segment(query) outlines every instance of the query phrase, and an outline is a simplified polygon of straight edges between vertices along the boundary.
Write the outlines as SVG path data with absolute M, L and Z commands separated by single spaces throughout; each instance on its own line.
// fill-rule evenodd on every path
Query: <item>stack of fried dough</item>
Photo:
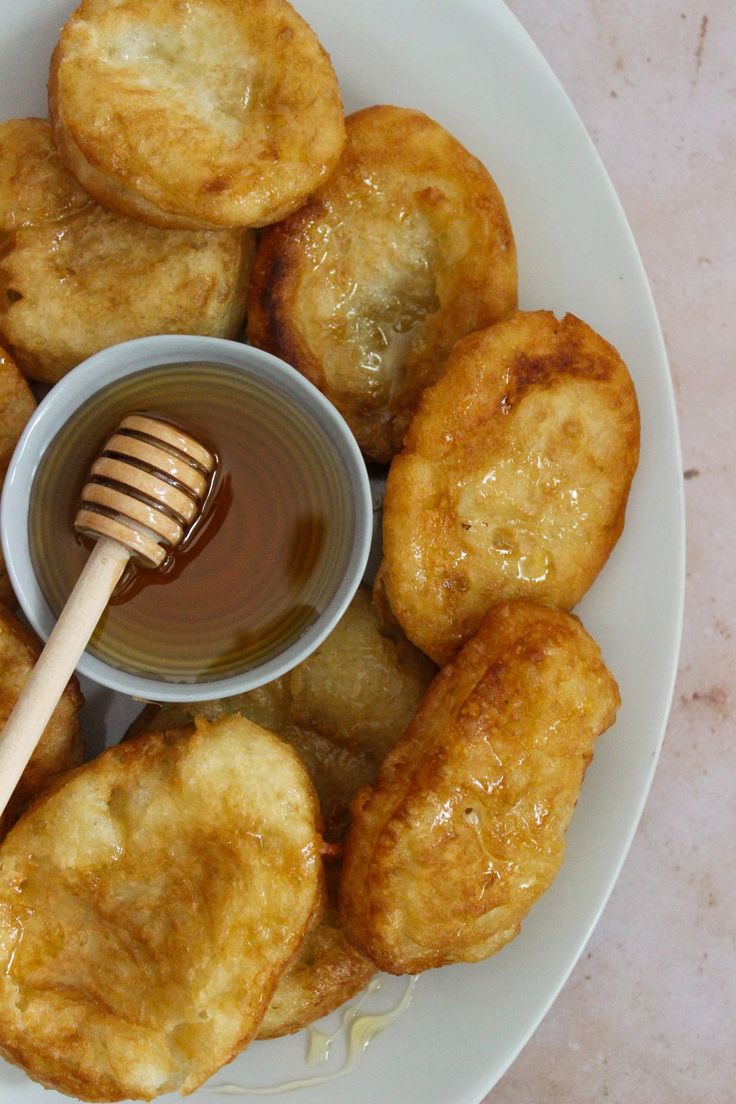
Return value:
M 203 0 L 182 6 L 159 0 L 84 0 L 62 30 L 50 66 L 49 117 L 0 123 L 0 379 L 0 475 L 36 402 L 24 377 L 51 386 L 80 361 L 113 342 L 152 333 L 189 332 L 244 339 L 285 359 L 311 380 L 344 415 L 368 461 L 386 467 L 382 558 L 372 590 L 362 587 L 329 638 L 302 665 L 256 691 L 221 701 L 146 707 L 118 745 L 82 764 L 78 686 L 71 683 L 6 811 L 0 852 L 0 1053 L 46 1086 L 85 1100 L 149 1099 L 170 1091 L 190 1093 L 252 1041 L 298 1031 L 360 991 L 377 969 L 400 974 L 482 959 L 504 947 L 561 867 L 566 833 L 597 737 L 614 723 L 619 692 L 597 646 L 571 611 L 602 570 L 621 533 L 639 449 L 639 416 L 633 383 L 618 352 L 579 318 L 517 309 L 517 251 L 502 195 L 487 169 L 438 123 L 415 109 L 381 104 L 344 117 L 337 77 L 316 35 L 285 0 Z M 38 642 L 0 606 L 0 711 L 7 717 L 38 651 Z M 1 600 L 12 607 L 12 589 L 0 570 Z

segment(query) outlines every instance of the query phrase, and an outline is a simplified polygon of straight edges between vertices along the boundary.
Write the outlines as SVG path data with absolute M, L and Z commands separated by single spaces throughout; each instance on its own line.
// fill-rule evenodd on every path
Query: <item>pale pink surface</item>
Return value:
M 736 667 L 734 663 L 736 623 L 736 301 L 736 8 L 731 0 L 712 0 L 702 5 L 648 1 L 508 0 L 509 6 L 530 33 L 564 85 L 599 150 L 629 218 L 650 279 L 670 357 L 680 421 L 686 484 L 688 569 L 684 639 L 672 715 L 650 798 L 623 873 L 588 947 L 556 1003 L 513 1066 L 487 1097 L 488 1104 L 692 1104 L 734 1104 L 736 1091 Z

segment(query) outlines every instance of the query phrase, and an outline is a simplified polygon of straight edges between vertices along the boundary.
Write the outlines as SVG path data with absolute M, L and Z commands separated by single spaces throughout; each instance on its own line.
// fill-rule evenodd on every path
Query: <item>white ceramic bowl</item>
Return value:
M 31 489 L 41 461 L 70 417 L 104 388 L 128 376 L 163 365 L 206 363 L 223 365 L 268 386 L 276 401 L 282 397 L 284 407 L 298 406 L 312 431 L 326 443 L 352 513 L 344 528 L 346 548 L 342 550 L 343 569 L 329 580 L 329 598 L 316 620 L 283 651 L 258 664 L 228 677 L 196 682 L 172 682 L 131 673 L 85 651 L 77 667 L 78 672 L 111 689 L 146 700 L 182 702 L 224 697 L 256 688 L 288 671 L 311 653 L 335 626 L 356 590 L 365 571 L 372 535 L 372 508 L 370 488 L 364 462 L 350 429 L 336 410 L 313 385 L 291 367 L 267 353 L 241 343 L 198 336 L 168 335 L 137 339 L 111 347 L 89 358 L 57 383 L 37 408 L 19 441 L 6 476 L 0 513 L 3 553 L 14 588 L 24 612 L 36 632 L 46 640 L 55 619 L 34 572 L 28 524 Z

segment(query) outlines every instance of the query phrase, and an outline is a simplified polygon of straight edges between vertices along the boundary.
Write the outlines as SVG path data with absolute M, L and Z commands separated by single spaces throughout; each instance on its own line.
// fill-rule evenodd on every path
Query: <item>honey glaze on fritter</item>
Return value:
M 126 413 L 145 413 L 177 424 L 210 447 L 217 457 L 216 474 L 200 520 L 174 555 L 157 571 L 130 570 L 121 582 L 92 639 L 89 650 L 100 659 L 133 673 L 174 682 L 196 683 L 234 675 L 279 654 L 308 629 L 332 598 L 335 580 L 344 572 L 351 542 L 347 481 L 341 477 L 334 449 L 294 401 L 231 367 L 201 363 L 163 366 L 129 376 L 102 390 L 80 409 L 57 436 L 40 463 L 31 494 L 29 529 L 33 562 L 40 586 L 54 614 L 59 614 L 90 550 L 73 531 L 73 520 L 86 473 L 102 444 Z
M 305 227 L 305 251 L 313 266 L 304 283 L 316 280 L 322 284 L 322 294 L 315 290 L 323 314 L 319 316 L 327 348 L 324 369 L 328 379 L 333 371 L 349 372 L 370 396 L 385 390 L 388 395 L 395 389 L 401 368 L 421 334 L 427 318 L 437 312 L 441 305 L 437 294 L 435 272 L 437 261 L 431 221 L 420 211 L 390 200 L 372 177 L 366 175 L 345 197 L 344 204 L 351 218 L 340 218 L 333 205 L 325 201 L 325 210 L 332 223 L 322 216 Z M 375 273 L 375 262 L 361 256 L 365 251 L 364 234 L 356 231 L 368 227 L 373 253 L 385 257 L 385 270 Z

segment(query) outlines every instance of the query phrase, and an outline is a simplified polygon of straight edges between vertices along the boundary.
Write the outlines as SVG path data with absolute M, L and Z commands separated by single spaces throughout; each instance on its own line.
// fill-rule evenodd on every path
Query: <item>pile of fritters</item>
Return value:
M 407 727 L 435 673 L 434 665 L 398 633 L 388 634 L 379 621 L 367 590 L 361 587 L 336 628 L 313 655 L 289 673 L 259 689 L 227 699 L 147 708 L 127 733 L 131 739 L 143 732 L 179 729 L 202 717 L 215 721 L 238 713 L 278 735 L 298 753 L 310 776 L 319 797 L 323 817 L 322 836 L 330 844 L 339 846 L 347 826 L 351 801 L 361 789 L 375 783 L 382 760 Z M 361 989 L 375 972 L 375 964 L 346 940 L 337 917 L 337 884 L 340 862 L 336 855 L 326 861 L 327 894 L 325 914 L 309 935 L 301 951 L 281 979 L 259 1031 L 259 1038 L 274 1037 L 298 1030 L 331 1011 Z
M 306 662 L 265 687 L 227 700 L 146 707 L 118 746 L 80 766 L 79 691 L 71 682 L 8 807 L 0 853 L 0 1053 L 44 1084 L 87 1100 L 190 1092 L 251 1041 L 298 1031 L 361 990 L 377 968 L 400 974 L 484 958 L 508 943 L 561 864 L 567 830 L 596 737 L 613 723 L 620 696 L 596 645 L 570 611 L 595 580 L 620 535 L 639 448 L 639 416 L 633 384 L 617 351 L 579 318 L 518 310 L 514 238 L 502 197 L 487 169 L 439 124 L 418 111 L 383 104 L 344 118 L 337 78 L 316 36 L 285 0 L 207 0 L 180 6 L 161 0 L 84 0 L 64 28 L 51 61 L 50 120 L 20 119 L 0 124 L 0 339 L 11 355 L 0 350 L 0 477 L 36 401 L 21 375 L 52 384 L 87 356 L 119 340 L 167 331 L 242 337 L 288 360 L 322 390 L 345 416 L 367 460 L 389 465 L 384 508 L 383 557 L 372 592 L 361 587 L 338 626 Z M 39 651 L 36 640 L 0 607 L 0 711 L 6 719 Z M 0 600 L 13 605 L 12 591 L 0 565 Z

